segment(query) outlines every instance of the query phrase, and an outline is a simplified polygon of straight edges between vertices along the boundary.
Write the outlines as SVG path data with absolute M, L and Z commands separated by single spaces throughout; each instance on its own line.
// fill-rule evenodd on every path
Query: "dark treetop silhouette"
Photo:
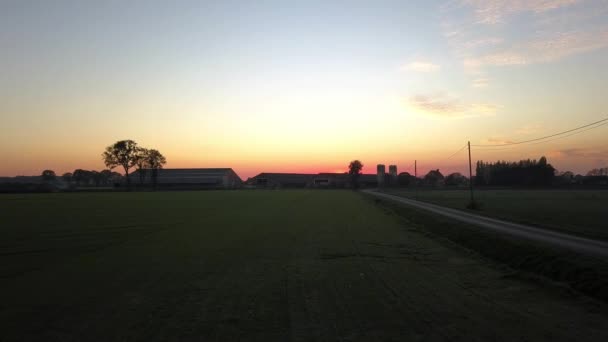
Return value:
M 352 186 L 353 189 L 357 189 L 359 185 L 358 180 L 360 176 L 363 166 L 363 165 L 359 160 L 355 160 L 350 162 L 349 167 L 349 174 Z

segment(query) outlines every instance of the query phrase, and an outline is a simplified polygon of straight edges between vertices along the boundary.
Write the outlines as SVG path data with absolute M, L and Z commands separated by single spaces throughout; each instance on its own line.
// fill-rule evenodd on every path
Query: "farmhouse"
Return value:
M 162 169 L 156 170 L 157 174 L 157 186 L 162 188 L 183 189 L 232 189 L 241 187 L 242 181 L 240 177 L 230 168 L 195 168 L 191 169 Z M 149 185 L 153 183 L 152 175 L 154 170 L 148 169 L 143 169 L 134 172 L 128 176 L 132 184 L 142 184 Z

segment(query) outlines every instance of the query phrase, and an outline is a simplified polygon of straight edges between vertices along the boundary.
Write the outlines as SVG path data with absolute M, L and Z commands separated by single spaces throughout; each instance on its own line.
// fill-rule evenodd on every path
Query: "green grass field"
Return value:
M 553 229 L 584 236 L 608 240 L 608 191 L 604 190 L 476 190 L 474 194 L 477 201 L 481 202 L 482 208 L 474 213 Z M 465 210 L 470 197 L 468 190 L 420 190 L 417 195 L 419 200 L 425 201 L 453 208 Z M 392 190 L 386 192 L 410 198 L 416 198 L 416 192 L 412 190 Z
M 428 340 L 474 341 L 527 340 L 608 340 L 608 312 L 605 305 L 539 281 L 522 280 L 513 270 L 495 264 L 430 233 L 425 225 L 430 218 L 416 214 L 417 220 L 408 220 L 407 209 L 400 218 L 359 194 L 349 191 L 237 191 L 0 195 L 0 341 L 178 341 L 383 341 Z

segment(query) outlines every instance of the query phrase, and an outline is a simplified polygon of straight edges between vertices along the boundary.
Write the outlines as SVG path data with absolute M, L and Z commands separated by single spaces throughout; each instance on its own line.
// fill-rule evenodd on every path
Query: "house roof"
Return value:
M 267 179 L 271 181 L 282 183 L 301 183 L 312 182 L 316 178 L 322 177 L 335 178 L 339 178 L 344 179 L 348 177 L 348 173 L 323 173 L 313 174 L 291 173 L 261 173 L 253 177 L 248 180 L 249 183 L 254 182 L 258 179 Z M 368 183 L 377 181 L 377 174 L 360 174 L 359 181 Z
M 252 180 L 259 179 L 270 179 L 274 181 L 278 181 L 286 183 L 290 183 L 297 182 L 295 183 L 303 182 L 307 182 L 311 180 L 316 174 L 310 174 L 288 173 L 260 173 L 252 178 Z
M 191 172 L 202 173 L 223 173 L 227 172 L 232 171 L 232 168 L 164 168 L 162 169 L 158 169 L 159 172 L 172 172 L 187 173 Z M 147 171 L 153 169 L 143 169 Z
M 30 184 L 35 184 L 42 183 L 43 180 L 41 176 L 17 176 L 15 177 L 0 177 L 0 183 L 11 183 Z

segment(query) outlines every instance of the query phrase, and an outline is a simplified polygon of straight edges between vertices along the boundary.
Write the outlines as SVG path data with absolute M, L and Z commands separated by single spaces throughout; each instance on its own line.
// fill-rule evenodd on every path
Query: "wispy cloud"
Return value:
M 501 23 L 509 16 L 521 12 L 527 12 L 540 13 L 572 5 L 582 0 L 464 0 L 463 4 L 473 8 L 478 23 L 491 24 Z
M 486 144 L 497 145 L 506 144 L 510 144 L 516 142 L 513 140 L 507 139 L 499 137 L 489 137 L 482 141 L 482 143 Z
M 417 95 L 409 97 L 407 100 L 409 107 L 420 113 L 440 117 L 457 118 L 487 116 L 495 114 L 498 108 L 496 105 L 481 103 L 467 103 L 446 94 L 435 94 L 433 95 Z
M 538 124 L 527 124 L 513 131 L 507 133 L 503 132 L 503 133 L 491 136 L 482 140 L 482 143 L 487 144 L 496 145 L 513 143 L 519 141 L 530 138 L 529 135 L 537 134 L 543 131 L 542 125 Z M 513 139 L 509 139 L 504 137 L 504 135 L 514 137 Z
M 487 46 L 497 45 L 503 43 L 504 39 L 503 38 L 493 37 L 484 37 L 486 38 L 474 39 L 463 43 L 463 47 L 469 49 Z M 456 33 L 451 33 L 454 34 Z
M 605 150 L 599 150 L 587 148 L 572 148 L 568 149 L 564 149 L 558 150 L 557 151 L 560 155 L 570 157 L 608 157 L 608 150 L 604 149 Z
M 436 72 L 440 70 L 440 65 L 436 64 L 426 61 L 415 61 L 410 63 L 409 63 L 401 67 L 400 70 L 404 71 L 427 72 Z
M 580 148 L 571 148 L 567 149 L 553 150 L 547 154 L 553 158 L 560 159 L 564 159 L 569 158 L 576 159 L 580 158 L 585 159 L 590 159 L 595 161 L 597 165 L 602 165 L 607 164 L 608 156 L 608 149 L 602 149 Z
M 486 78 L 477 78 L 472 81 L 472 87 L 477 88 L 486 88 L 489 84 L 489 80 Z
M 478 79 L 483 76 L 485 67 L 518 66 L 556 62 L 574 55 L 587 53 L 608 47 L 608 23 L 599 19 L 608 14 L 608 3 L 604 0 L 453 0 L 450 5 L 443 8 L 444 17 L 443 28 L 445 37 L 455 56 L 461 60 L 466 72 Z M 482 83 L 473 81 L 474 87 L 483 87 Z
M 476 68 L 484 66 L 498 66 L 521 65 L 550 62 L 556 61 L 569 56 L 608 47 L 608 28 L 602 28 L 598 30 L 587 32 L 567 32 L 559 33 L 552 37 L 538 37 L 531 41 L 521 44 L 512 46 L 508 49 L 479 56 L 466 58 L 463 63 L 465 67 Z
M 515 131 L 515 134 L 524 135 L 529 135 L 538 133 L 542 131 L 542 126 L 539 124 L 528 124 L 521 127 Z

